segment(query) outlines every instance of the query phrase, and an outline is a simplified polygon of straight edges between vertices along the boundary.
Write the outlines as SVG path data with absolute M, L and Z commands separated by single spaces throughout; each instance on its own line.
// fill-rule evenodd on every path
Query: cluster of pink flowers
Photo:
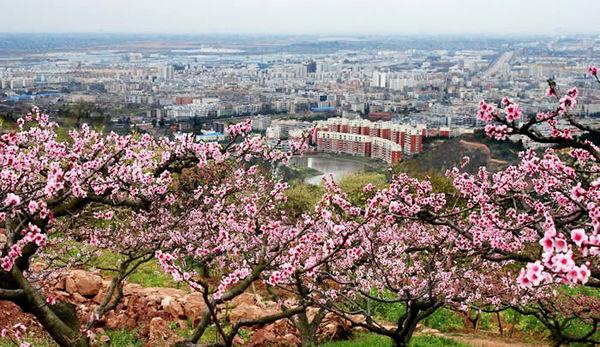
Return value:
M 479 109 L 477 113 L 477 117 L 482 120 L 486 122 L 491 122 L 494 118 L 496 114 L 496 107 L 492 105 L 487 103 L 483 100 L 482 99 L 479 103 Z
M 115 213 L 111 210 L 107 210 L 109 211 L 100 211 L 94 212 L 94 218 L 104 220 L 110 220 L 113 218 L 114 214 Z
M 252 129 L 252 125 L 251 120 L 246 120 L 246 121 L 234 124 L 228 126 L 225 131 L 229 136 L 234 137 L 241 135 L 245 135 L 249 133 Z
M 533 263 L 529 263 L 526 267 L 521 269 L 520 273 L 517 279 L 517 281 L 521 287 L 526 288 L 531 288 L 536 287 L 544 283 L 551 283 L 552 280 L 550 275 L 544 271 L 544 268 L 540 261 Z
M 223 295 L 228 288 L 230 288 L 251 274 L 253 272 L 248 268 L 243 268 L 237 269 L 233 272 L 222 278 L 213 296 L 213 297 L 218 299 Z
M 580 149 L 571 150 L 571 155 L 579 166 L 573 167 L 564 162 L 553 150 L 549 149 L 541 159 L 532 151 L 522 153 L 520 165 L 509 167 L 492 175 L 482 168 L 477 175 L 462 174 L 457 168 L 448 173 L 453 179 L 454 187 L 468 200 L 467 207 L 473 209 L 469 216 L 469 228 L 473 234 L 473 246 L 486 248 L 487 244 L 505 252 L 521 252 L 529 242 L 536 241 L 540 244 L 542 252 L 540 261 L 530 263 L 521 272 L 518 279 L 520 284 L 529 288 L 554 282 L 587 284 L 591 274 L 589 261 L 595 256 L 599 254 L 600 244 L 599 240 L 600 224 L 597 202 L 600 197 L 597 180 L 584 187 L 577 170 L 585 172 L 599 172 L 591 152 Z M 529 212 L 524 214 L 501 204 L 508 199 L 519 201 Z M 582 219 L 573 221 L 568 216 L 581 212 Z M 544 234 L 541 239 L 537 237 L 538 232 Z M 560 229 L 557 225 L 556 220 L 560 220 Z M 536 228 L 538 222 L 541 226 Z
M 579 93 L 577 88 L 573 87 L 566 92 L 568 93 L 559 100 L 560 105 L 559 109 L 559 113 L 563 113 L 575 108 L 577 104 L 577 100 Z
M 486 135 L 497 140 L 505 140 L 507 136 L 511 131 L 511 129 L 507 127 L 509 126 L 498 124 L 497 125 L 491 124 L 487 124 L 484 129 Z
M 504 111 L 505 115 L 504 119 L 509 122 L 512 122 L 519 119 L 522 115 L 522 111 L 518 104 L 508 97 L 504 97 L 502 100 L 502 104 L 504 107 Z M 489 123 L 499 118 L 498 112 L 495 106 L 485 102 L 483 99 L 479 103 L 479 108 L 477 113 L 477 117 L 485 122 Z
M 7 206 L 16 206 L 20 204 L 21 204 L 21 200 L 20 196 L 17 195 L 12 193 L 8 193 L 4 201 L 4 205 Z
M 15 264 L 16 260 L 20 257 L 22 253 L 22 249 L 20 245 L 18 244 L 13 244 L 10 248 L 9 252 L 8 253 L 5 257 L 0 258 L 0 265 L 4 271 L 9 272 Z
M 520 118 L 522 114 L 522 111 L 517 103 L 515 103 L 512 99 L 505 97 L 504 97 L 502 101 L 502 103 L 505 107 L 506 119 L 507 121 L 512 122 Z
M 478 227 L 477 239 L 487 235 L 479 245 L 485 247 L 487 243 L 512 252 L 520 252 L 527 243 L 536 239 L 541 246 L 541 256 L 539 261 L 530 263 L 519 273 L 518 282 L 524 287 L 531 288 L 554 282 L 586 284 L 592 275 L 591 266 L 596 263 L 593 259 L 600 254 L 600 211 L 598 205 L 600 197 L 597 159 L 599 150 L 593 143 L 576 138 L 584 127 L 578 129 L 573 126 L 559 127 L 559 116 L 567 116 L 570 124 L 574 119 L 567 113 L 576 108 L 580 91 L 575 86 L 558 99 L 558 106 L 555 111 L 538 113 L 535 119 L 530 120 L 526 128 L 521 129 L 511 122 L 520 118 L 522 113 L 515 102 L 505 97 L 502 101 L 506 114 L 504 118 L 499 116 L 494 106 L 481 101 L 477 116 L 488 123 L 485 129 L 488 136 L 498 139 L 503 139 L 512 132 L 526 133 L 541 123 L 549 127 L 549 140 L 580 142 L 583 147 L 571 149 L 569 155 L 576 160 L 575 165 L 567 163 L 553 151 L 549 149 L 540 159 L 532 151 L 522 154 L 520 165 L 493 174 L 493 183 L 487 182 L 491 174 L 480 171 L 479 177 L 460 174 L 456 169 L 452 173 L 455 186 L 468 200 L 467 207 L 478 208 L 468 219 Z M 503 199 L 513 199 L 522 203 L 533 212 L 526 218 L 521 218 L 519 214 L 503 207 L 497 202 Z M 546 95 L 557 97 L 556 85 L 551 85 Z M 598 70 L 595 66 L 589 66 L 589 73 L 597 78 Z M 542 223 L 544 229 L 537 231 L 535 227 L 535 222 Z M 509 234 L 508 230 L 520 230 L 516 236 Z M 567 216 L 580 215 L 579 219 L 571 220 Z M 536 238 L 536 233 L 543 233 L 543 238 Z M 554 221 L 560 219 L 560 225 Z M 584 183 L 591 176 L 591 181 Z
M 177 269 L 173 265 L 173 261 L 177 259 L 174 255 L 169 253 L 163 252 L 159 250 L 159 251 L 156 252 L 156 257 L 159 263 L 159 264 L 165 272 L 173 274 L 178 273 Z
M 291 264 L 283 264 L 282 269 L 283 270 L 273 271 L 267 281 L 268 284 L 275 286 L 284 281 L 290 278 L 291 275 L 293 274 L 294 268 Z
M 10 249 L 6 256 L 0 258 L 0 264 L 1 268 L 5 271 L 10 271 L 18 259 L 22 254 L 22 249 L 29 243 L 34 243 L 37 247 L 41 248 L 45 247 L 48 239 L 46 234 L 42 234 L 40 228 L 30 223 L 27 230 L 23 230 L 22 233 L 24 237 L 10 247 Z

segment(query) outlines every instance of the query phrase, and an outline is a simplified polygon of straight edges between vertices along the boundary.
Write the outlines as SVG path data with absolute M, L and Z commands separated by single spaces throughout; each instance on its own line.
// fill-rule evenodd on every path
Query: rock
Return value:
M 300 338 L 295 335 L 291 333 L 287 333 L 289 334 L 285 334 L 281 339 L 282 342 L 287 346 L 297 346 L 301 344 L 301 342 Z
M 201 293 L 194 292 L 184 297 L 182 301 L 183 305 L 184 311 L 185 316 L 192 321 L 194 326 L 199 322 L 202 316 L 206 309 L 206 307 Z
M 238 335 L 236 335 L 233 340 L 232 342 L 233 346 L 245 346 L 246 343 L 243 338 Z
M 149 346 L 171 346 L 182 339 L 174 333 L 169 327 L 168 322 L 162 318 L 156 317 L 149 322 L 148 339 L 146 345 Z
M 116 330 L 124 326 L 127 319 L 126 315 L 122 313 L 118 313 L 110 312 L 106 315 L 105 322 L 106 320 L 106 327 L 109 329 Z
M 97 305 L 101 304 L 107 294 L 104 288 L 102 288 L 92 299 Z M 116 292 L 115 295 L 116 297 Z M 114 299 L 114 296 L 113 297 Z
M 110 280 L 108 280 L 102 279 L 102 284 L 101 286 L 103 290 L 108 291 L 108 290 L 111 285 L 112 281 Z
M 248 293 L 243 293 L 233 298 L 230 303 L 234 306 L 237 306 L 241 304 L 259 305 L 261 301 L 261 299 L 259 295 Z
M 242 318 L 247 319 L 256 319 L 267 315 L 279 313 L 279 310 L 275 308 L 276 306 L 274 302 L 264 301 L 258 294 L 243 293 L 232 300 L 231 303 L 234 307 L 231 311 L 229 315 L 230 320 L 232 323 L 237 321 Z
M 65 284 L 66 291 L 72 294 L 77 293 L 85 297 L 92 297 L 98 294 L 101 288 L 102 284 L 102 279 L 101 277 L 87 272 L 82 270 L 74 270 L 66 277 Z
M 229 316 L 230 323 L 234 323 L 241 319 L 250 319 L 248 320 L 257 319 L 269 315 L 275 314 L 279 312 L 278 310 L 274 309 L 265 308 L 250 304 L 246 303 L 242 303 L 237 306 L 230 311 Z
M 126 321 L 125 319 L 124 327 L 129 328 L 127 329 L 132 329 L 138 326 L 139 326 L 139 321 L 132 317 L 127 317 Z
M 366 319 L 364 315 L 357 314 L 355 315 L 350 315 L 349 318 L 351 321 L 359 323 L 366 323 Z M 329 317 L 334 314 L 328 313 L 325 317 Z
M 60 300 L 66 299 L 70 297 L 71 295 L 69 293 L 62 291 L 56 291 L 52 293 Z
M 128 283 L 123 286 L 123 295 L 126 296 L 130 296 L 136 293 L 139 293 L 140 290 L 144 288 L 141 285 L 137 284 Z
M 350 336 L 352 332 L 352 327 L 351 322 L 347 320 L 333 314 L 328 313 L 325 317 L 320 326 L 317 333 L 320 340 L 329 340 L 342 339 L 346 338 Z
M 269 329 L 261 329 L 253 332 L 246 346 L 250 347 L 269 346 L 273 345 L 273 342 L 277 341 L 278 337 L 274 332 Z
M 152 287 L 144 288 L 140 286 L 134 286 L 126 285 L 124 288 L 124 295 L 129 296 L 142 298 L 149 305 L 153 305 L 160 306 L 163 299 L 167 297 L 171 297 L 174 299 L 183 299 L 186 293 L 182 290 L 171 288 L 164 288 Z
M 172 318 L 181 318 L 185 317 L 185 313 L 183 308 L 179 301 L 174 298 L 170 296 L 168 296 L 163 298 L 161 302 L 161 306 L 163 310 L 169 313 L 174 317 Z
M 309 321 L 312 321 L 319 311 L 320 311 L 319 308 L 313 307 L 308 307 L 306 310 L 306 314 Z
M 107 335 L 101 335 L 99 339 L 100 342 L 104 344 L 109 344 L 110 342 L 110 337 Z
M 65 290 L 66 282 L 66 278 L 64 277 L 59 277 L 54 285 L 54 289 L 57 290 L 63 291 Z
M 87 299 L 78 293 L 76 292 L 75 292 L 71 294 L 72 301 L 73 300 L 78 303 L 86 303 L 87 301 Z
M 283 333 L 273 325 L 269 325 L 253 332 L 248 342 L 244 346 L 252 347 L 267 346 L 300 346 L 300 339 L 295 334 L 291 333 Z

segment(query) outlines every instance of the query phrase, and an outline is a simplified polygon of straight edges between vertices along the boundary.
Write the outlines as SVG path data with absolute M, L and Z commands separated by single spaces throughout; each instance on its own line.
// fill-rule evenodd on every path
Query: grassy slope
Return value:
M 391 340 L 387 337 L 374 334 L 362 334 L 357 336 L 351 340 L 337 341 L 323 344 L 322 347 L 387 347 L 392 346 Z M 415 336 L 410 343 L 410 347 L 433 347 L 450 346 L 461 347 L 465 345 L 446 338 L 426 335 Z
M 411 171 L 417 171 L 424 172 L 431 171 L 443 173 L 447 169 L 460 165 L 463 157 L 468 156 L 471 160 L 465 169 L 473 173 L 477 171 L 480 166 L 487 166 L 490 170 L 495 170 L 502 167 L 516 162 L 518 158 L 518 152 L 522 151 L 523 147 L 519 144 L 513 143 L 509 141 L 498 141 L 490 139 L 478 132 L 473 135 L 465 135 L 455 138 L 444 140 L 429 140 L 424 145 L 423 153 L 404 161 L 400 165 Z

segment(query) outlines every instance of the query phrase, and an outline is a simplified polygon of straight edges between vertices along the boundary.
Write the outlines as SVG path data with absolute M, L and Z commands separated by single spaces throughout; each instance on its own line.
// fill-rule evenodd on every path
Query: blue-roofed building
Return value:
M 203 142 L 213 142 L 224 141 L 226 138 L 225 134 L 221 133 L 222 132 L 208 131 L 204 131 L 203 133 L 195 136 L 195 141 L 198 142 L 202 141 Z
M 336 107 L 334 106 L 319 106 L 317 107 L 313 107 L 309 109 L 313 112 L 334 112 L 336 111 Z

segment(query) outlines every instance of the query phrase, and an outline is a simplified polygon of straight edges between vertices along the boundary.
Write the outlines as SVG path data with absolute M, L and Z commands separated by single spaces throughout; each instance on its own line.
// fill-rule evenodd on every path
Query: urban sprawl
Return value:
M 554 80 L 564 89 L 576 85 L 581 92 L 575 113 L 582 117 L 582 122 L 598 126 L 600 100 L 593 91 L 592 79 L 587 73 L 588 64 L 597 57 L 598 37 L 545 38 L 516 40 L 474 41 L 456 39 L 449 49 L 438 49 L 435 39 L 427 49 L 427 39 L 414 39 L 416 49 L 410 47 L 412 42 L 391 43 L 380 38 L 351 39 L 347 38 L 277 38 L 273 45 L 251 38 L 236 44 L 213 42 L 209 44 L 181 43 L 153 46 L 122 43 L 113 47 L 67 47 L 45 51 L 13 50 L 0 59 L 0 114 L 11 115 L 32 104 L 52 109 L 66 104 L 89 103 L 97 107 L 87 116 L 103 119 L 109 130 L 128 131 L 132 129 L 157 135 L 182 136 L 192 133 L 198 141 L 223 141 L 225 125 L 251 117 L 254 131 L 263 133 L 272 144 L 285 148 L 290 140 L 312 131 L 312 150 L 376 158 L 391 164 L 422 151 L 424 137 L 451 137 L 473 132 L 484 124 L 475 117 L 478 101 L 499 102 L 504 95 L 514 99 L 530 117 L 536 112 L 553 109 L 555 100 L 544 96 L 548 78 Z M 524 140 L 513 135 L 512 140 Z

